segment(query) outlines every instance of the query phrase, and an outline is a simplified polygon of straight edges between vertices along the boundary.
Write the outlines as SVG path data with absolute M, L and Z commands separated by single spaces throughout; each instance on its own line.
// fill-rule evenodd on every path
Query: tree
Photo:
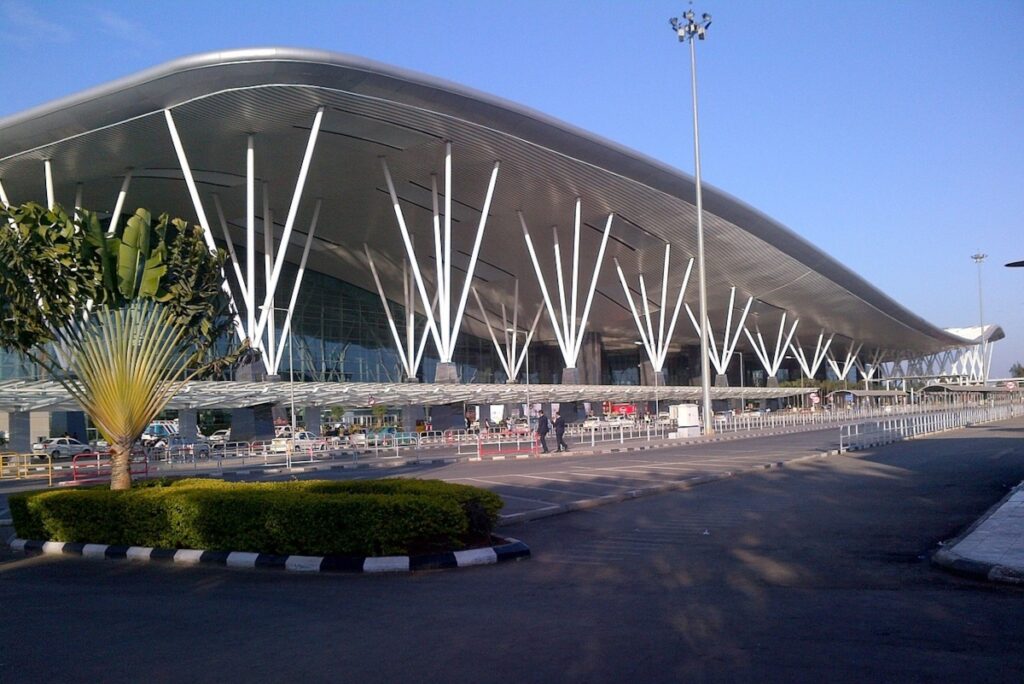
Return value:
M 1013 364 L 1010 368 L 1010 373 L 1011 377 L 1018 378 L 1024 378 L 1024 366 L 1019 362 Z
M 51 210 L 30 202 L 19 207 L 0 207 L 0 347 L 24 354 L 48 371 L 79 403 L 111 446 L 111 488 L 125 489 L 131 486 L 130 448 L 184 382 L 232 363 L 248 347 L 226 350 L 222 342 L 234 322 L 221 288 L 221 270 L 225 254 L 208 250 L 201 229 L 162 214 L 154 225 L 150 213 L 140 208 L 115 235 L 107 236 L 95 213 L 78 209 L 71 216 L 58 206 Z

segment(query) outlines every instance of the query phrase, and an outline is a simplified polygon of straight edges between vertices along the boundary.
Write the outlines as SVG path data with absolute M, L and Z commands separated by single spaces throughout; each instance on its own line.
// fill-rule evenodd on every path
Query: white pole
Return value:
M 47 200 L 47 208 L 52 211 L 55 205 L 55 197 L 51 161 L 50 159 L 45 159 L 44 164 L 45 180 Z
M 247 298 L 249 303 L 247 315 L 247 332 L 253 345 L 259 344 L 253 338 L 255 330 L 255 241 L 255 175 L 254 152 L 254 136 L 250 134 L 247 139 L 246 164 L 247 168 L 246 191 L 246 272 Z
M 116 232 L 132 176 L 133 172 L 131 168 L 127 168 L 125 174 L 120 190 L 117 197 L 106 236 L 113 236 Z

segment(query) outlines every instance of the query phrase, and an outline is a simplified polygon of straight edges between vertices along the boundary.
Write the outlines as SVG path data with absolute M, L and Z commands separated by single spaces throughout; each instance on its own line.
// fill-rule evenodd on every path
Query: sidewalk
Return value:
M 932 562 L 951 572 L 989 581 L 1024 585 L 1024 481 L 1015 487 L 1005 498 L 993 507 L 963 534 L 948 543 L 932 557 Z

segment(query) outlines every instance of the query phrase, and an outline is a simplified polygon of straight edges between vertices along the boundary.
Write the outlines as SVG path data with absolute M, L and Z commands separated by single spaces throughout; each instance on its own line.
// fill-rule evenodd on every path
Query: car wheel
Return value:
M 61 457 L 61 452 L 58 450 L 54 450 L 51 454 L 52 459 L 57 459 Z

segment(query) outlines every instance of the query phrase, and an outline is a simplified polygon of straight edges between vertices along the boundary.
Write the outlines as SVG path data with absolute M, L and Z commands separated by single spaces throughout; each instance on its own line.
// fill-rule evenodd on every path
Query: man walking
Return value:
M 547 445 L 546 438 L 550 428 L 548 419 L 542 410 L 540 411 L 538 416 L 537 425 L 537 432 L 542 449 L 542 453 L 550 453 Z
M 556 438 L 556 452 L 567 451 L 570 451 L 564 440 L 564 433 L 566 428 L 565 419 L 561 417 L 560 412 L 556 411 L 554 415 L 554 427 Z

